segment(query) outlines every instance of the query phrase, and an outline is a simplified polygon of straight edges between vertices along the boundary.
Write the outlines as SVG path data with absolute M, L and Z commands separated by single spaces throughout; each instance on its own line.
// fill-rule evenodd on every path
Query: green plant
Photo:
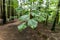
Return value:
M 29 1 L 30 2 L 30 4 L 24 4 L 24 5 L 22 5 L 22 7 L 19 7 L 17 11 L 21 14 L 23 13 L 23 15 L 21 15 L 19 18 L 20 21 L 26 21 L 18 26 L 18 30 L 21 31 L 24 29 L 28 27 L 31 27 L 32 29 L 35 29 L 37 27 L 38 24 L 38 22 L 41 22 L 47 19 L 45 18 L 45 15 L 44 15 L 45 13 L 42 13 L 41 11 L 37 10 L 38 7 L 37 7 L 39 4 L 38 5 L 35 5 L 35 3 L 34 2 L 36 2 L 36 1 Z M 27 7 L 24 7 L 27 6 Z M 26 5 L 24 6 L 24 5 Z M 21 8 L 22 8 L 22 9 Z M 23 9 L 23 10 L 22 10 Z
M 37 27 L 38 23 L 39 22 L 43 22 L 44 20 L 46 24 L 49 22 L 53 22 L 56 14 L 57 13 L 55 13 L 57 9 L 56 5 L 57 7 L 58 1 L 56 0 L 57 1 L 51 0 L 29 0 L 25 2 L 22 2 L 20 6 L 16 9 L 18 17 L 18 18 L 20 21 L 24 21 L 24 23 L 20 24 L 18 27 L 18 29 L 19 31 L 24 29 L 28 27 L 32 27 L 30 28 L 35 29 Z M 21 27 L 21 28 L 20 29 L 20 27 Z

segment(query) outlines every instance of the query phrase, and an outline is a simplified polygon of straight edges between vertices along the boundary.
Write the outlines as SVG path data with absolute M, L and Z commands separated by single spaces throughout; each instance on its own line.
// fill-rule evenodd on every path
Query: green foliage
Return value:
M 23 14 L 21 16 L 19 16 L 19 19 L 20 21 L 25 21 L 27 25 L 25 25 L 31 27 L 32 29 L 35 29 L 37 27 L 38 24 L 38 22 L 43 22 L 43 21 L 46 21 L 46 17 L 49 16 L 49 18 L 48 19 L 50 22 L 53 21 L 54 18 L 56 14 L 56 10 L 57 10 L 57 3 L 59 2 L 57 0 L 55 1 L 55 0 L 50 0 L 50 1 L 49 0 L 46 0 L 46 3 L 43 0 L 28 0 L 27 2 L 22 2 L 20 6 L 16 8 L 16 10 L 18 15 Z M 31 16 L 30 15 L 32 15 L 33 17 L 32 19 L 30 19 Z M 22 28 L 21 29 L 23 28 L 23 26 L 21 26 Z M 48 1 L 49 1 L 49 2 Z M 44 3 L 45 3 L 45 4 Z M 19 28 L 20 28 L 20 27 Z
M 19 20 L 22 21 L 28 21 L 29 19 L 29 15 L 24 15 L 20 17 Z
M 37 20 L 31 19 L 27 21 L 22 24 L 21 23 L 18 27 L 19 32 L 20 31 L 24 30 L 27 26 L 32 27 L 30 28 L 35 29 L 37 26 L 38 22 L 36 21 Z M 21 20 L 21 19 L 20 18 L 20 20 Z
M 40 16 L 40 11 L 36 10 L 32 10 L 31 15 L 33 16 L 37 16 L 35 17 Z
M 35 0 L 29 0 L 31 3 L 37 1 Z
M 23 8 L 21 7 L 17 7 L 19 8 L 16 8 L 17 13 L 18 13 L 22 12 Z
M 18 30 L 21 32 L 23 30 L 27 27 L 26 24 L 27 23 L 22 23 L 22 24 L 18 26 Z
M 43 14 L 38 10 L 37 9 L 39 6 L 38 7 L 39 3 L 38 5 L 34 2 L 38 1 L 37 2 L 39 1 L 35 0 L 29 0 L 29 1 L 31 4 L 24 4 L 20 7 L 16 9 L 19 14 L 21 13 L 22 14 L 23 12 L 23 15 L 19 17 L 20 22 L 21 21 L 25 21 L 27 24 L 27 26 L 32 27 L 30 28 L 35 29 L 37 26 L 39 21 L 40 22 L 41 22 L 45 20 L 45 16 L 44 18 L 45 15 L 41 15 Z M 31 20 L 30 17 L 30 13 L 33 17 Z M 19 27 L 21 30 L 23 27 L 22 25 L 21 28 Z M 32 4 L 32 3 L 33 3 L 34 4 Z
M 41 16 L 33 18 L 39 22 L 42 22 L 46 20 L 47 19 Z
M 33 29 L 35 29 L 37 26 L 38 22 L 36 20 L 32 19 L 31 18 L 28 22 L 28 26 L 29 26 Z
M 11 0 L 13 3 L 12 7 L 13 6 L 15 8 L 19 7 L 18 6 L 18 1 L 16 0 Z

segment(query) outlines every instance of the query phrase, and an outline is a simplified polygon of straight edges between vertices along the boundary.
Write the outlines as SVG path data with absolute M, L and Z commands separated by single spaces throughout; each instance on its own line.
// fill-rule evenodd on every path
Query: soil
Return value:
M 59 29 L 60 31 L 59 27 L 60 26 L 56 27 L 56 31 L 54 32 L 50 31 L 51 27 L 51 24 L 48 24 L 48 26 L 46 26 L 41 23 L 40 22 L 35 30 L 34 30 L 30 28 L 29 27 L 24 30 L 21 32 L 18 31 L 17 26 L 22 22 L 18 21 L 15 21 L 17 22 L 13 21 L 15 22 L 4 24 L 6 25 L 1 25 L 0 28 L 0 40 L 60 40 L 60 33 Z

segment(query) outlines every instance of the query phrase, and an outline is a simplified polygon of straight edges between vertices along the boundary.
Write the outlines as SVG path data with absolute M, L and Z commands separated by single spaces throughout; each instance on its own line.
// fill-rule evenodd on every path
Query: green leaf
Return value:
M 26 28 L 27 28 L 26 23 L 22 23 L 22 24 L 18 26 L 18 29 L 20 32 Z
M 40 20 L 41 22 L 46 20 L 44 17 L 40 16 L 39 18 L 39 22 Z
M 45 21 L 47 19 L 42 16 L 39 17 L 38 17 L 33 18 L 39 22 Z
M 37 0 L 28 0 L 31 2 L 35 2 Z
M 40 12 L 36 10 L 33 10 L 31 14 L 33 15 L 31 16 L 40 16 Z
M 30 19 L 28 22 L 28 26 L 29 26 L 33 29 L 35 29 L 37 26 L 38 22 L 33 19 Z
M 23 8 L 22 7 L 19 7 L 15 8 L 15 9 L 17 13 L 21 13 L 23 10 Z
M 24 15 L 20 17 L 19 20 L 24 21 L 28 21 L 29 19 L 29 15 Z

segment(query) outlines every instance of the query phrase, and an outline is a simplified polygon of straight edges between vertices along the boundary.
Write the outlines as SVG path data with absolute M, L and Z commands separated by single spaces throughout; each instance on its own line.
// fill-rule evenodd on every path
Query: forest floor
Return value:
M 60 40 L 60 31 L 59 26 L 56 26 L 56 31 L 54 32 L 50 31 L 51 25 L 52 24 L 48 24 L 48 27 L 47 27 L 41 23 L 40 22 L 35 30 L 33 30 L 30 28 L 29 27 L 24 30 L 21 32 L 20 33 L 17 29 L 17 26 L 21 23 L 19 21 L 15 21 L 17 22 L 10 23 L 3 25 L 0 26 L 0 40 Z

